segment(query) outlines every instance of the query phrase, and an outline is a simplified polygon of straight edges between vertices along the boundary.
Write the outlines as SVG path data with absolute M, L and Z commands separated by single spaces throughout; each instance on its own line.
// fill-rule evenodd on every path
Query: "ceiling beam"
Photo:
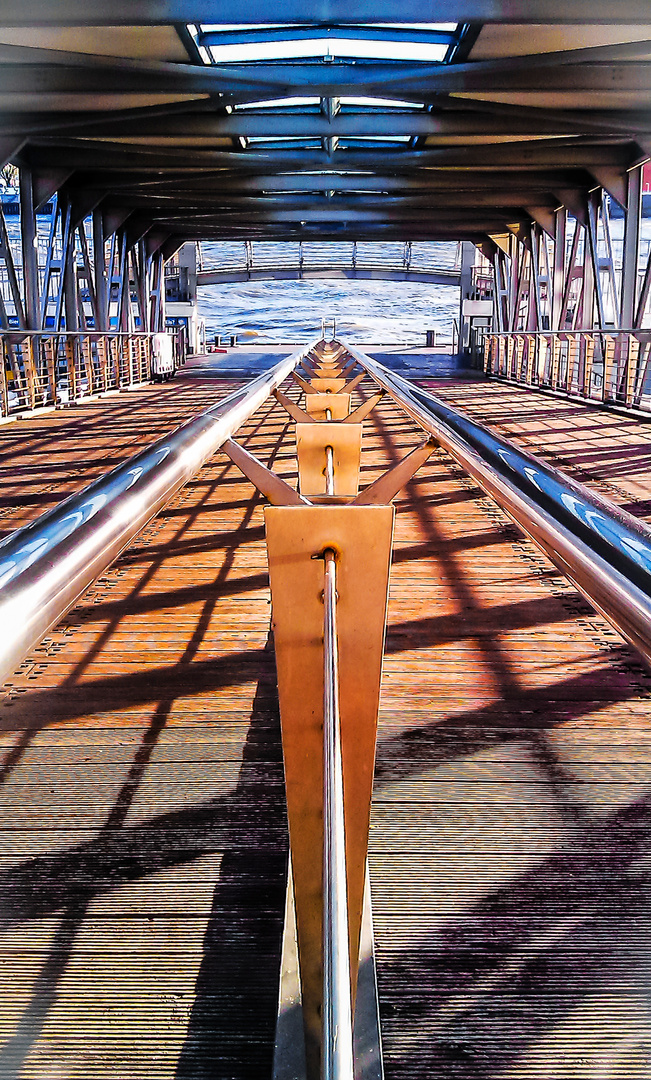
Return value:
M 111 191 L 131 194 L 165 195 L 168 191 L 176 196 L 179 191 L 200 195 L 203 191 L 212 195 L 231 192 L 238 195 L 263 192 L 273 193 L 334 192 L 441 192 L 452 191 L 481 192 L 525 189 L 529 192 L 549 191 L 577 183 L 577 174 L 569 170 L 507 171 L 446 172 L 428 169 L 415 171 L 412 175 L 388 175 L 385 171 L 372 175 L 361 173 L 263 173 L 254 174 L 232 173 L 226 170 L 189 172 L 159 175 L 159 173 L 111 174 Z M 83 172 L 78 180 L 85 187 L 106 188 L 105 172 Z M 592 185 L 592 177 L 586 172 L 584 179 L 586 190 Z
M 461 192 L 449 190 L 417 195 L 392 196 L 384 194 L 358 195 L 349 192 L 329 198 L 320 193 L 297 197 L 295 193 L 256 197 L 242 196 L 218 197 L 214 195 L 179 191 L 166 199 L 155 196 L 134 195 L 122 196 L 122 201 L 134 207 L 146 208 L 149 213 L 189 213 L 201 208 L 217 214 L 232 212 L 248 212 L 252 220 L 257 216 L 264 218 L 267 213 L 288 207 L 300 214 L 303 210 L 328 208 L 331 215 L 364 209 L 378 210 L 388 215 L 403 208 L 418 208 L 435 211 L 441 207 L 514 207 L 536 202 L 541 206 L 557 207 L 558 199 L 550 192 L 515 191 L 499 192 Z
M 342 111 L 330 118 L 318 112 L 302 113 L 289 111 L 275 112 L 261 110 L 256 112 L 238 111 L 229 114 L 191 113 L 113 121 L 109 119 L 94 127 L 87 137 L 126 138 L 130 136 L 136 140 L 157 137 L 176 140 L 205 139 L 228 136 L 259 137 L 293 136 L 297 137 L 412 136 L 465 136 L 489 140 L 493 136 L 512 136 L 514 140 L 519 136 L 565 136 L 569 130 L 563 121 L 538 120 L 533 116 L 523 119 L 467 112 L 382 111 Z M 647 131 L 651 134 L 651 112 L 645 112 Z
M 348 0 L 312 0 L 307 16 L 304 0 L 277 0 L 272 9 L 267 0 L 240 0 L 235 13 L 229 0 L 137 0 L 103 0 L 103 4 L 91 5 L 85 0 L 30 0 L 29 5 L 22 0 L 3 0 L 0 10 L 0 26 L 49 25 L 164 25 L 178 23 L 222 23 L 231 25 L 234 18 L 241 24 L 290 23 L 390 23 L 431 22 L 433 15 L 431 0 L 359 0 L 352 6 Z M 649 19 L 648 0 L 548 0 L 437 0 L 435 11 L 436 22 L 565 23 L 646 23 Z
M 247 87 L 254 93 L 280 96 L 300 91 L 316 95 L 366 93 L 408 92 L 450 93 L 537 90 L 624 90 L 647 89 L 650 79 L 651 42 L 627 42 L 623 44 L 535 55 L 526 55 L 449 65 L 426 63 L 363 61 L 343 58 L 334 62 L 313 61 L 242 64 L 232 63 L 202 67 L 190 64 L 120 58 L 0 44 L 0 91 L 4 93 L 137 93 L 239 93 Z
M 156 148 L 125 147 L 71 140 L 36 140 L 30 143 L 30 158 L 34 163 L 79 169 L 133 170 L 157 168 L 163 173 L 165 167 L 177 171 L 184 167 L 203 166 L 213 169 L 218 166 L 234 170 L 260 167 L 263 171 L 309 170 L 358 171 L 389 170 L 394 173 L 409 172 L 419 168 L 437 168 L 471 170 L 484 169 L 591 168 L 596 165 L 628 167 L 635 156 L 633 144 L 620 142 L 605 142 L 564 138 L 476 147 L 443 147 L 418 151 L 344 150 L 329 154 L 313 150 L 251 151 L 243 152 L 213 151 L 196 148 Z

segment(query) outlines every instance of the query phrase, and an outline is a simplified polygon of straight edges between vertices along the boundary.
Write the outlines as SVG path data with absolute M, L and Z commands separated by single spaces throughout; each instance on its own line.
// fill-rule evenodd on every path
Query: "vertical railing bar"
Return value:
M 323 1004 L 321 1072 L 323 1080 L 354 1080 L 351 981 L 347 894 L 343 778 L 339 701 L 338 652 L 336 606 L 337 602 L 336 555 L 332 548 L 324 551 L 324 784 L 323 891 Z

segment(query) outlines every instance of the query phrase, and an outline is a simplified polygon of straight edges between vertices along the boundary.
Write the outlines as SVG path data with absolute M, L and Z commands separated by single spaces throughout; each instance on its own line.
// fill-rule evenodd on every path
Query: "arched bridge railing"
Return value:
M 457 245 L 449 242 L 414 243 L 296 242 L 243 241 L 238 242 L 198 244 L 197 284 L 202 285 L 262 279 L 290 280 L 336 277 L 387 280 L 407 280 L 430 284 L 461 285 Z

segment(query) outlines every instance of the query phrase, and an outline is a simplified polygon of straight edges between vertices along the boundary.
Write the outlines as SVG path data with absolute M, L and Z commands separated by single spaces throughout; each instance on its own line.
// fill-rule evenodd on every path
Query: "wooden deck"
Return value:
M 219 453 L 147 528 L 15 675 L 1 707 L 0 904 L 3 920 L 0 1027 L 0 1078 L 39 1080 L 245 1080 L 270 1076 L 284 893 L 286 829 L 261 499 Z M 650 1026 L 648 1011 L 648 852 L 651 842 L 649 676 L 638 659 L 446 455 L 439 452 L 398 497 L 370 857 L 387 1080 L 570 1080 L 648 1077 Z M 3 528 L 14 528 L 226 391 L 227 384 L 184 375 L 178 381 L 1 428 Z M 648 513 L 648 427 L 625 418 L 492 383 L 440 385 L 441 394 L 564 465 L 595 475 L 601 491 Z M 366 424 L 364 474 L 369 481 L 422 437 L 387 399 Z M 266 404 L 238 437 L 291 481 L 296 478 L 290 424 L 278 405 Z

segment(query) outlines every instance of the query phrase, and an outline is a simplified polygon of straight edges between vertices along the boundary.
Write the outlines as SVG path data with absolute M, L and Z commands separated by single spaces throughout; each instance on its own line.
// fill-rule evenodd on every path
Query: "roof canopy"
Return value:
M 242 0 L 235 6 L 219 0 L 107 0 L 94 6 L 83 0 L 4 0 L 0 8 L 0 153 L 33 170 L 38 202 L 62 188 L 82 206 L 101 206 L 172 237 L 298 239 L 481 239 L 515 228 L 532 217 L 548 228 L 553 209 L 600 184 L 625 203 L 627 169 L 642 161 L 651 148 L 651 8 L 647 0 L 371 0 L 351 4 L 336 0 L 312 3 L 308 20 L 303 0 Z

